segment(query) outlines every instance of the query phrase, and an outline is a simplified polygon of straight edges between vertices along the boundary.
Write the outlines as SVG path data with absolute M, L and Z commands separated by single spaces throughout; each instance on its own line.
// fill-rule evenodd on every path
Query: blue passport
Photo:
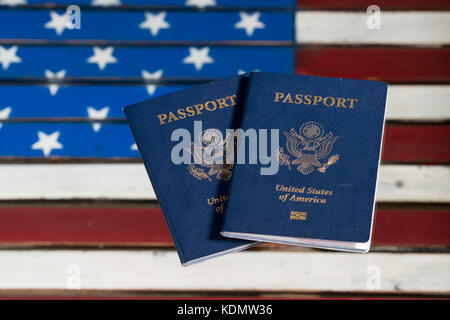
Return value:
M 230 193 L 221 234 L 228 237 L 258 241 L 263 241 L 347 251 L 369 252 L 374 212 L 376 186 L 384 124 L 387 86 L 384 82 L 310 76 L 263 73 L 252 73 L 249 78 L 241 122 L 244 149 L 249 150 L 252 138 L 257 137 L 259 158 L 253 165 L 249 160 L 242 164 L 235 165 Z M 252 150 L 245 157 L 251 157 Z
M 173 240 L 182 264 L 187 265 L 227 253 L 242 250 L 254 244 L 248 241 L 226 238 L 220 235 L 224 212 L 225 203 L 228 198 L 228 191 L 233 166 L 225 161 L 214 161 L 202 158 L 202 150 L 219 142 L 215 134 L 236 126 L 242 111 L 242 101 L 245 93 L 248 76 L 243 75 L 198 86 L 148 100 L 124 108 L 125 113 Z M 212 157 L 218 160 L 223 154 L 217 151 Z M 228 144 L 229 140 L 222 139 L 222 147 Z

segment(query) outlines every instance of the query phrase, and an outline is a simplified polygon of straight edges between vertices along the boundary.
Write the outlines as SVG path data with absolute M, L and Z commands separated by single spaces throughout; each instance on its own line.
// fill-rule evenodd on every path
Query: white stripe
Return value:
M 175 251 L 131 250 L 96 251 L 66 250 L 2 250 L 0 254 L 0 289 L 67 289 L 67 285 L 76 284 L 79 276 L 81 289 L 115 290 L 191 290 L 195 291 L 212 290 L 249 290 L 268 291 L 275 290 L 305 292 L 321 291 L 344 292 L 388 292 L 450 293 L 450 255 L 442 254 L 404 254 L 374 253 L 364 254 L 316 252 L 243 252 L 225 256 L 189 267 L 181 267 Z
M 380 168 L 380 177 L 376 199 L 380 202 L 427 202 L 446 203 L 450 202 L 450 167 L 444 166 L 421 166 L 399 165 L 382 165 Z
M 446 121 L 450 120 L 450 85 L 389 85 L 388 93 L 387 116 L 387 120 L 412 121 Z
M 1 164 L 0 169 L 0 200 L 27 200 L 90 199 L 143 200 L 152 200 L 156 198 L 144 168 L 143 164 Z M 446 203 L 450 202 L 450 168 L 445 166 L 381 165 L 377 202 L 437 202 Z
M 372 30 L 368 28 L 366 23 L 369 16 L 364 12 L 314 11 L 298 11 L 296 14 L 296 39 L 298 43 L 339 44 L 386 44 L 419 45 L 441 45 L 450 43 L 450 34 L 449 30 L 450 20 L 450 12 L 410 11 L 397 12 L 381 11 L 381 28 Z

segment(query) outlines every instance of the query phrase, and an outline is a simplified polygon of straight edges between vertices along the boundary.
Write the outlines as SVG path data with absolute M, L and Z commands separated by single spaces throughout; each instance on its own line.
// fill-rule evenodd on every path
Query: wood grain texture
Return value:
M 202 9 L 206 11 L 220 7 L 217 9 L 237 8 L 241 8 L 243 7 L 261 9 L 265 8 L 270 10 L 273 9 L 287 8 L 289 9 L 294 7 L 296 2 L 295 0 L 263 0 L 265 1 L 257 0 L 215 0 L 216 5 L 208 5 Z M 195 6 L 195 3 L 188 5 L 186 0 L 123 0 L 118 2 L 121 4 L 113 4 L 113 1 L 108 6 L 106 2 L 104 7 L 108 8 L 109 7 L 115 7 L 119 6 L 126 7 L 130 6 L 134 8 L 160 9 L 184 10 L 199 11 L 199 8 Z M 69 5 L 75 3 L 81 6 L 92 7 L 101 7 L 98 3 L 96 4 L 91 0 L 26 0 L 27 4 L 34 5 Z
M 450 121 L 450 110 L 449 106 L 450 100 L 450 86 L 446 85 L 389 85 L 388 90 L 388 94 L 386 115 L 386 119 L 396 121 L 430 122 Z
M 364 48 L 310 47 L 300 47 L 297 49 L 296 62 L 296 73 L 301 74 L 325 76 L 386 81 L 392 83 L 423 83 L 442 82 L 446 83 L 450 82 L 450 48 L 390 48 L 386 47 L 382 48 L 374 48 L 368 47 Z
M 172 250 L 134 250 L 130 251 L 118 250 L 0 250 L 0 262 L 2 269 L 0 276 L 0 289 L 66 289 L 76 272 L 80 277 L 81 288 L 85 290 L 114 290 L 219 291 L 227 290 L 273 292 L 345 292 L 409 293 L 450 294 L 450 280 L 448 274 L 450 267 L 450 256 L 443 254 L 400 254 L 380 253 L 364 254 L 325 252 L 242 252 L 222 257 L 185 268 L 180 266 L 176 253 Z M 375 274 L 379 275 L 380 284 L 379 289 L 372 289 L 369 283 Z
M 146 17 L 144 10 L 83 10 L 82 17 L 84 27 L 77 29 L 64 28 L 56 32 L 54 28 L 49 28 L 46 22 L 51 21 L 51 10 L 46 9 L 24 10 L 18 8 L 14 10 L 0 10 L 0 38 L 9 39 L 68 40 L 118 40 L 126 42 L 137 41 L 218 41 L 250 41 L 254 40 L 285 41 L 292 41 L 293 35 L 294 15 L 290 12 L 265 12 L 261 18 L 262 22 L 266 27 L 260 28 L 249 36 L 244 30 L 233 27 L 240 19 L 239 11 L 208 12 L 194 11 L 189 12 L 177 11 L 164 12 L 164 26 L 156 32 L 151 32 L 150 27 L 145 25 Z M 60 15 L 65 14 L 65 9 L 55 11 Z
M 81 199 L 138 200 L 156 200 L 155 195 L 142 164 L 1 164 L 0 169 L 0 200 L 55 200 L 64 199 L 68 200 Z M 379 174 L 377 197 L 377 202 L 402 202 L 421 203 L 425 202 L 444 203 L 450 203 L 450 167 L 442 166 L 388 165 L 382 165 Z
M 55 95 L 51 95 L 49 88 L 42 85 L 30 85 L 8 84 L 0 87 L 0 111 L 7 107 L 11 108 L 10 119 L 25 118 L 45 118 L 49 119 L 60 118 L 83 118 L 88 119 L 88 106 L 98 110 L 108 105 L 109 110 L 107 118 L 124 118 L 122 109 L 124 105 L 184 89 L 189 86 L 149 85 L 150 89 L 156 88 L 151 96 L 144 85 L 100 85 L 96 84 L 86 85 L 59 86 L 59 89 Z M 441 122 L 450 120 L 450 109 L 448 105 L 450 101 L 450 85 L 390 85 L 388 89 L 387 120 L 423 122 Z M 30 99 L 34 101 L 39 101 L 39 108 L 29 103 Z
M 450 125 L 439 126 L 433 125 L 387 125 L 385 128 L 384 144 L 382 157 L 383 161 L 427 163 L 450 163 Z
M 420 0 L 412 0 L 408 1 L 400 0 L 377 0 L 376 3 L 372 0 L 297 0 L 297 4 L 298 8 L 303 9 L 328 10 L 364 10 L 369 6 L 374 4 L 378 5 L 383 10 L 450 10 L 450 3 L 446 0 L 430 0 L 426 1 Z
M 131 80 L 136 80 L 142 84 L 145 80 L 143 76 L 144 70 L 162 81 L 166 79 L 178 80 L 181 85 L 180 80 L 186 81 L 198 79 L 213 79 L 236 76 L 241 69 L 247 72 L 257 69 L 262 71 L 291 73 L 294 68 L 294 48 L 279 46 L 250 47 L 242 46 L 237 43 L 231 46 L 209 46 L 205 44 L 198 46 L 188 43 L 183 46 L 167 46 L 160 43 L 156 46 L 130 45 L 115 45 L 106 41 L 97 48 L 98 44 L 70 45 L 16 45 L 17 55 L 22 62 L 13 63 L 6 69 L 1 69 L 0 80 L 6 82 L 16 80 L 48 80 L 45 76 L 45 69 L 55 73 L 65 69 L 65 75 L 61 81 L 53 77 L 53 82 L 70 81 L 74 82 L 78 80 L 91 81 L 115 81 L 120 83 Z M 201 50 L 211 58 L 198 69 L 191 63 L 184 61 L 193 49 Z M 103 65 L 88 60 L 95 55 L 94 50 L 111 53 L 110 63 Z M 14 47 L 9 45 L 2 48 L 9 50 Z M 248 59 L 249 55 L 253 59 Z
M 300 44 L 308 43 L 313 44 L 378 44 L 401 45 L 444 45 L 450 43 L 450 34 L 447 27 L 450 23 L 450 12 L 443 11 L 441 12 L 406 11 L 391 12 L 381 11 L 380 29 L 368 29 L 367 24 L 369 15 L 365 11 L 359 12 L 329 11 L 298 11 L 296 14 L 296 42 Z
M 159 208 L 107 207 L 78 207 L 76 205 L 71 207 L 26 207 L 22 206 L 10 207 L 0 207 L 0 246 L 137 246 L 157 246 L 172 247 L 173 243 L 161 212 Z M 430 209 L 414 210 L 397 209 L 395 210 L 380 210 L 376 211 L 372 246 L 450 246 L 450 235 L 448 231 L 450 224 L 450 212 L 446 210 L 434 210 Z
M 280 292 L 274 293 L 246 292 L 240 292 L 232 291 L 228 292 L 222 291 L 217 293 L 213 292 L 207 292 L 203 293 L 199 292 L 192 293 L 188 292 L 135 292 L 137 291 L 130 292 L 123 290 L 72 290 L 68 289 L 64 290 L 2 290 L 0 293 L 0 300 L 432 300 L 448 300 L 449 298 L 441 295 L 419 294 L 388 294 L 366 293 L 359 294 L 333 293 L 288 293 Z
M 108 123 L 106 118 L 103 124 L 89 123 L 87 119 L 86 123 L 76 122 L 72 119 L 65 120 L 55 119 L 50 123 L 28 120 L 15 119 L 25 122 L 15 123 L 4 123 L 0 132 L 0 156 L 21 157 L 44 157 L 43 149 L 32 149 L 32 145 L 38 140 L 38 132 L 43 132 L 48 135 L 59 131 L 58 142 L 62 144 L 62 149 L 53 149 L 49 155 L 56 158 L 62 158 L 66 157 L 79 158 L 115 159 L 117 158 L 140 159 L 138 150 L 133 147 L 134 139 L 130 130 L 124 119 L 119 118 L 116 122 Z M 407 125 L 389 124 L 386 126 L 382 160 L 386 162 L 442 164 L 450 163 L 450 125 Z M 16 141 L 12 145 L 11 141 Z

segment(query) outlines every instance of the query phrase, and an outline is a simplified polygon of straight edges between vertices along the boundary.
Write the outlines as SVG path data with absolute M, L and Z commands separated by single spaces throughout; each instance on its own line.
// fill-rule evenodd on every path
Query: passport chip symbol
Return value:
M 307 219 L 307 212 L 291 211 L 290 214 L 290 220 L 303 220 L 303 221 Z

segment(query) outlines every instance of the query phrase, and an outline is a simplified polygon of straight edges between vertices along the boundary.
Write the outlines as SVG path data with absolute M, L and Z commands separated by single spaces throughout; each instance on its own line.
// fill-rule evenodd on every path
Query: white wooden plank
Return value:
M 450 120 L 450 86 L 446 85 L 389 85 L 388 91 L 387 114 L 386 116 L 388 120 L 409 121 L 415 121 L 419 122 L 432 121 L 437 122 Z
M 450 43 L 450 34 L 449 30 L 450 20 L 450 12 L 442 11 L 399 11 L 391 12 L 381 10 L 381 28 L 370 30 L 367 26 L 368 15 L 364 12 L 315 11 L 298 11 L 296 14 L 296 39 L 298 43 L 356 44 L 434 45 L 442 45 Z
M 422 166 L 400 165 L 382 165 L 380 168 L 376 199 L 380 202 L 427 202 L 446 203 L 450 202 L 450 167 L 444 166 Z
M 199 291 L 242 290 L 311 292 L 320 291 L 351 292 L 436 293 L 442 294 L 450 293 L 450 255 L 440 254 L 406 254 L 372 253 L 366 254 L 318 252 L 243 252 L 226 256 L 188 267 L 181 267 L 175 251 L 132 250 L 93 251 L 69 250 L 1 250 L 0 255 L 0 289 L 70 289 L 72 285 L 79 284 L 81 289 L 100 290 L 185 290 Z
M 142 164 L 35 164 L 29 165 L 25 164 L 2 164 L 0 168 L 0 200 L 23 199 L 146 199 L 157 199 L 144 167 Z
M 0 169 L 0 200 L 41 200 L 76 199 L 104 199 L 127 200 L 152 200 L 156 199 L 155 195 L 142 164 L 1 164 Z M 379 183 L 377 193 L 377 202 L 427 202 L 450 203 L 450 167 L 444 166 L 383 165 L 380 170 Z

